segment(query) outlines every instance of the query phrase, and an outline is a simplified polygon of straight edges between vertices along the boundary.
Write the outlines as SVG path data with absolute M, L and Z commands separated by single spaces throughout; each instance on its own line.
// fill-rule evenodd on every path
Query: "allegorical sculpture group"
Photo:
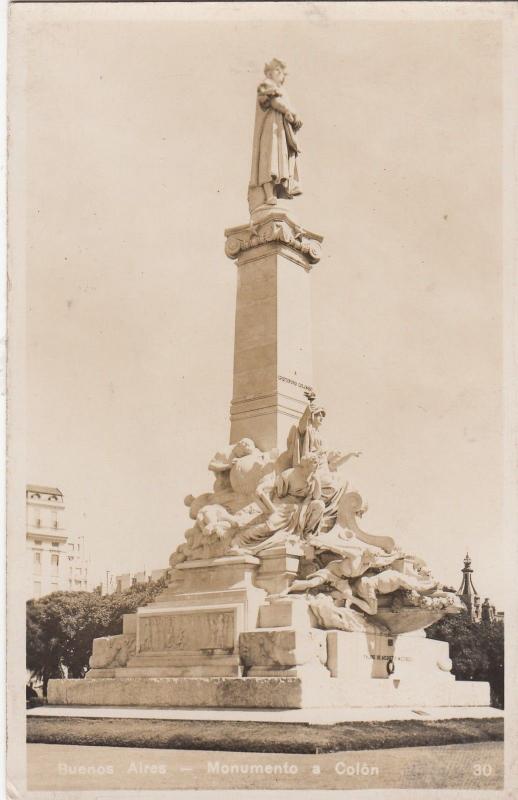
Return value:
M 303 571 L 285 592 L 303 593 L 319 627 L 351 631 L 376 629 L 388 630 L 395 613 L 401 628 L 401 609 L 419 609 L 419 615 L 407 614 L 404 626 L 410 629 L 420 628 L 460 605 L 454 591 L 445 589 L 430 573 L 423 560 L 400 549 L 391 537 L 369 535 L 358 526 L 358 519 L 366 511 L 361 496 L 348 485 L 342 470 L 349 458 L 360 456 L 357 452 L 345 454 L 327 448 L 319 431 L 326 412 L 308 395 L 308 405 L 298 424 L 291 429 L 284 453 L 260 451 L 251 439 L 245 438 L 214 455 L 207 466 L 214 475 L 213 491 L 186 499 L 193 525 L 185 534 L 185 540 L 171 556 L 170 565 L 174 567 L 182 562 L 245 553 L 261 557 L 268 549 L 283 543 L 298 543 L 304 552 Z

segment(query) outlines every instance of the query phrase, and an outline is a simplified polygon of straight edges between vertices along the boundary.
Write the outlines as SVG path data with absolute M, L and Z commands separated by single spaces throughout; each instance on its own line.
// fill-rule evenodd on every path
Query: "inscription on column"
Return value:
M 139 652 L 157 652 L 171 650 L 191 651 L 198 650 L 222 650 L 233 651 L 235 639 L 234 624 L 234 611 L 207 611 L 183 613 L 141 616 L 139 620 Z
M 306 384 L 299 382 L 296 381 L 290 378 L 279 375 L 278 376 L 277 375 L 278 379 L 280 381 L 286 382 L 295 386 L 299 388 L 301 388 L 308 391 L 312 391 L 312 387 Z

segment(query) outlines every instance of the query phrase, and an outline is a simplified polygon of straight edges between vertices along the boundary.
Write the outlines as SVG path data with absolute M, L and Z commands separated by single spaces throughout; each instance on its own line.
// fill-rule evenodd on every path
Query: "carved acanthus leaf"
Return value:
M 241 252 L 272 242 L 281 242 L 291 248 L 305 255 L 312 264 L 317 263 L 321 256 L 321 245 L 319 239 L 302 228 L 286 219 L 271 219 L 261 224 L 256 224 L 229 232 L 225 247 L 226 255 L 232 259 L 237 258 Z

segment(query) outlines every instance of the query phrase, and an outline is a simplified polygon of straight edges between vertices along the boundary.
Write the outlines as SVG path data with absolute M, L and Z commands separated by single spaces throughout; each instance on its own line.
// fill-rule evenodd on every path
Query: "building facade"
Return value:
M 27 565 L 27 578 L 26 597 L 36 599 L 56 591 L 87 591 L 89 587 L 88 560 L 86 555 L 83 536 L 75 538 L 68 535 L 65 527 L 64 516 L 65 508 L 63 495 L 58 488 L 45 486 L 28 485 L 26 491 L 27 519 L 26 533 Z
M 117 575 L 115 579 L 115 585 L 113 591 L 117 592 L 121 592 L 126 590 L 137 584 L 144 584 L 149 582 L 158 580 L 166 575 L 168 570 L 166 568 L 162 569 L 156 569 L 148 574 L 144 571 L 138 572 L 134 574 L 128 573 Z

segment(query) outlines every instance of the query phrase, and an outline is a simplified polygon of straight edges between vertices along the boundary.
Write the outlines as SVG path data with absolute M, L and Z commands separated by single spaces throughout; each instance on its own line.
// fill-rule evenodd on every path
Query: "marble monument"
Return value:
M 445 615 L 459 613 L 463 606 L 456 593 L 432 575 L 423 558 L 398 546 L 395 535 L 369 533 L 364 529 L 365 499 L 348 481 L 347 462 L 362 455 L 327 445 L 324 438 L 326 412 L 313 390 L 310 332 L 310 278 L 321 252 L 322 236 L 298 224 L 287 206 L 300 192 L 297 137 L 302 123 L 285 91 L 286 65 L 275 58 L 265 66 L 265 76 L 258 85 L 250 183 L 248 189 L 250 221 L 226 231 L 225 252 L 237 265 L 233 382 L 229 442 L 206 456 L 212 485 L 203 495 L 185 497 L 186 516 L 190 521 L 182 541 L 170 556 L 170 583 L 155 601 L 124 618 L 122 634 L 94 640 L 89 672 L 84 680 L 50 680 L 47 694 L 50 704 L 278 708 L 380 706 L 489 706 L 489 684 L 454 680 L 447 643 L 426 638 L 424 628 Z

